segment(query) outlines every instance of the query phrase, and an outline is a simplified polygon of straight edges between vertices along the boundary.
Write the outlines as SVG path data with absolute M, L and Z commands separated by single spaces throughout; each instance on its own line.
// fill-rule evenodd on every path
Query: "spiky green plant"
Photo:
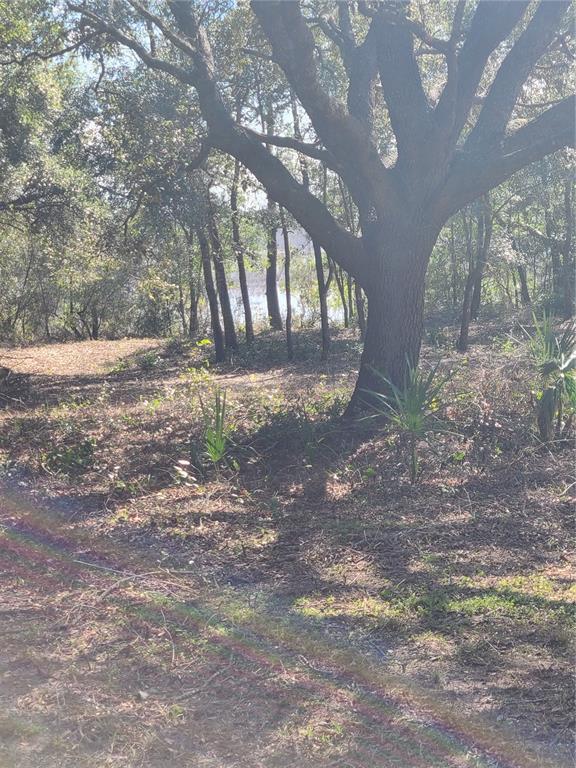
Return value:
M 205 421 L 204 442 L 204 450 L 209 460 L 216 465 L 225 457 L 228 446 L 228 440 L 226 418 L 226 390 L 222 390 L 217 386 L 214 391 L 214 399 L 210 409 L 205 408 L 202 403 Z
M 565 417 L 564 431 L 569 425 L 576 410 L 576 329 L 573 322 L 560 333 L 555 330 L 552 316 L 544 315 L 540 320 L 534 315 L 534 332 L 530 334 L 528 344 L 531 355 L 537 367 L 541 380 L 541 391 L 537 397 L 537 421 L 540 437 L 545 442 L 550 442 L 555 436 L 560 437 L 563 431 L 563 425 Z
M 380 372 L 374 371 L 385 384 L 385 393 L 367 390 L 366 391 L 375 416 L 383 416 L 407 442 L 408 448 L 410 479 L 413 484 L 417 481 L 419 470 L 418 443 L 431 433 L 440 431 L 442 427 L 438 414 L 441 392 L 451 375 L 439 377 L 437 365 L 427 373 L 409 364 L 406 380 L 402 387 L 398 387 Z

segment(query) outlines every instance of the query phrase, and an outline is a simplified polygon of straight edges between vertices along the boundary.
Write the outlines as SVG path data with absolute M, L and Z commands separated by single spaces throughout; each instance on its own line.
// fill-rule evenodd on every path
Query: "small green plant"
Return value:
M 202 400 L 200 400 L 205 422 L 204 437 L 204 450 L 206 455 L 211 462 L 216 465 L 224 459 L 228 448 L 228 426 L 226 422 L 227 415 L 226 408 L 226 391 L 217 386 L 214 391 L 214 400 L 210 407 L 205 406 Z
M 535 331 L 529 337 L 528 346 L 532 357 L 537 366 L 541 383 L 541 390 L 536 397 L 537 422 L 540 436 L 543 442 L 550 442 L 555 436 L 559 437 L 570 428 L 576 408 L 576 329 L 572 323 L 560 333 L 555 331 L 551 316 L 544 314 L 541 320 L 534 316 Z
M 138 367 L 143 371 L 152 371 L 158 366 L 160 362 L 160 358 L 156 352 L 150 351 L 140 356 L 138 360 Z
M 124 372 L 128 370 L 129 366 L 127 360 L 120 360 L 110 369 L 110 373 L 115 374 Z
M 406 381 L 403 387 L 398 387 L 378 371 L 374 371 L 385 384 L 386 393 L 368 391 L 375 416 L 385 417 L 407 443 L 408 450 L 410 479 L 413 484 L 417 481 L 419 470 L 418 443 L 427 439 L 429 433 L 441 431 L 441 423 L 438 417 L 440 405 L 439 397 L 443 388 L 451 376 L 438 376 L 438 365 L 426 373 L 409 364 Z
M 95 440 L 92 438 L 86 438 L 72 445 L 63 445 L 57 446 L 44 455 L 41 462 L 43 468 L 51 473 L 64 474 L 78 474 L 87 471 L 93 464 L 95 445 Z
M 188 351 L 190 346 L 190 342 L 185 339 L 178 337 L 172 337 L 168 339 L 165 345 L 164 350 L 167 355 L 174 356 L 178 356 L 183 355 Z

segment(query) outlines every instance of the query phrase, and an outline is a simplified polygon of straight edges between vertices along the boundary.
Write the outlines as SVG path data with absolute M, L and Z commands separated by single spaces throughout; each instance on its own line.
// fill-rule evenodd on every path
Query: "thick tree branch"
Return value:
M 26 192 L 11 200 L 0 201 L 0 211 L 24 209 L 33 204 L 39 204 L 47 202 L 50 196 L 58 197 L 62 195 L 63 189 L 56 185 L 51 185 L 43 189 L 39 189 Z
M 374 204 L 381 210 L 398 202 L 396 188 L 381 160 L 364 123 L 347 113 L 344 107 L 327 93 L 320 83 L 315 60 L 315 44 L 313 35 L 302 15 L 299 2 L 285 2 L 277 0 L 255 1 L 250 4 L 272 48 L 273 58 L 283 71 L 288 81 L 309 115 L 317 134 L 322 137 L 324 145 L 337 158 L 347 183 L 359 204 Z
M 422 150 L 422 140 L 430 133 L 432 128 L 428 101 L 422 84 L 420 71 L 414 53 L 414 42 L 413 33 L 407 19 L 399 16 L 393 24 L 388 13 L 380 12 L 375 17 L 372 23 L 377 33 L 377 54 L 380 79 L 392 126 L 397 142 L 399 161 L 401 165 L 406 161 L 413 166 L 415 159 L 414 155 Z
M 545 53 L 553 41 L 564 16 L 571 3 L 565 0 L 541 0 L 531 20 L 502 63 L 486 98 L 478 119 L 465 145 L 470 147 L 494 144 L 503 137 L 509 120 L 522 87 L 539 58 Z
M 565 99 L 538 117 L 505 138 L 503 142 L 494 146 L 490 150 L 479 152 L 461 152 L 457 156 L 445 187 L 438 197 L 437 206 L 439 213 L 447 218 L 455 212 L 491 189 L 502 183 L 519 170 L 538 160 L 563 148 L 574 145 L 575 133 L 575 116 L 576 100 L 574 96 Z
M 465 40 L 453 66 L 449 70 L 447 82 L 435 110 L 435 115 L 442 131 L 452 144 L 456 143 L 465 124 L 476 95 L 477 89 L 490 56 L 497 47 L 510 35 L 525 13 L 529 4 L 528 0 L 499 0 L 495 2 L 484 0 L 478 4 Z
M 128 3 L 148 22 L 156 26 L 168 40 L 189 57 L 195 56 L 195 50 L 188 42 L 178 35 L 156 15 L 150 12 L 136 0 L 127 0 Z

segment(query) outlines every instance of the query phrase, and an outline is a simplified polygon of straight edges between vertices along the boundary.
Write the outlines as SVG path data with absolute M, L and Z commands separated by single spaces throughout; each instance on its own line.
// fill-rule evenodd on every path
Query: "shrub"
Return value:
M 204 434 L 204 451 L 209 460 L 215 465 L 219 463 L 225 456 L 228 448 L 228 426 L 226 423 L 226 390 L 222 390 L 217 386 L 214 391 L 214 400 L 210 407 L 205 406 L 202 400 L 200 400 L 205 423 Z
M 529 335 L 528 347 L 540 375 L 541 390 L 537 393 L 536 404 L 536 415 L 540 438 L 545 442 L 551 441 L 555 436 L 559 437 L 569 428 L 576 410 L 576 329 L 572 323 L 560 333 L 555 332 L 551 316 L 545 314 L 540 320 L 534 317 L 535 331 Z
M 85 438 L 77 443 L 70 445 L 64 445 L 56 446 L 43 457 L 41 463 L 44 469 L 51 473 L 72 474 L 79 474 L 88 470 L 93 464 L 95 445 L 95 440 L 92 438 Z
M 437 415 L 440 407 L 439 395 L 451 376 L 438 377 L 438 365 L 426 373 L 409 364 L 407 378 L 403 387 L 399 388 L 379 372 L 375 371 L 386 385 L 386 394 L 368 390 L 375 416 L 383 416 L 401 436 L 405 438 L 408 446 L 409 468 L 411 483 L 416 482 L 419 470 L 418 442 L 427 439 L 429 433 L 441 431 L 441 423 Z
M 156 352 L 150 351 L 140 356 L 137 363 L 139 368 L 144 371 L 151 371 L 157 367 L 160 362 L 160 358 Z

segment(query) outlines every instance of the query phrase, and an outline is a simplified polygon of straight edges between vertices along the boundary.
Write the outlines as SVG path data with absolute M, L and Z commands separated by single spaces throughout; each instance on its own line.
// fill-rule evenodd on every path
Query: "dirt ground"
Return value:
M 300 362 L 287 365 L 279 339 L 266 338 L 251 352 L 219 368 L 207 367 L 204 348 L 167 346 L 149 340 L 74 344 L 9 351 L 15 372 L 0 409 L 0 454 L 3 490 L 0 500 L 0 766 L 219 766 L 481 767 L 569 766 L 573 687 L 571 669 L 575 592 L 570 560 L 573 472 L 571 446 L 540 447 L 534 437 L 530 377 L 524 357 L 505 335 L 488 343 L 479 328 L 469 356 L 464 359 L 441 347 L 426 348 L 425 358 L 455 369 L 445 397 L 450 430 L 422 448 L 422 475 L 416 485 L 408 483 L 403 449 L 388 431 L 365 434 L 365 425 L 345 426 L 336 418 L 350 391 L 358 345 L 349 335 L 338 337 L 331 361 L 319 365 L 314 346 L 304 334 L 298 341 Z M 217 387 L 227 389 L 230 429 L 228 458 L 215 467 L 197 460 L 206 411 Z

